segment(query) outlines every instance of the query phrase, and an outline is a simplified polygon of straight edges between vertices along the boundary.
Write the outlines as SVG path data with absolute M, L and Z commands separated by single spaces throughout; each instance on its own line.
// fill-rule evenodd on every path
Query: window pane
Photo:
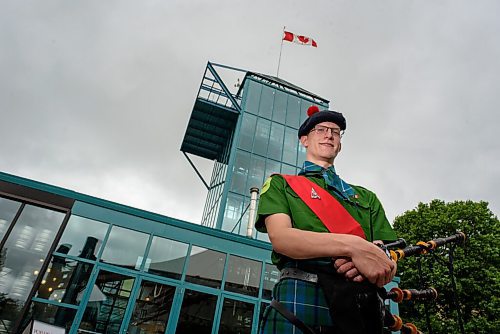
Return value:
M 258 114 L 258 112 L 260 101 L 260 97 L 262 88 L 262 84 L 256 82 L 252 80 L 246 80 L 245 87 L 247 91 L 247 93 L 245 103 L 245 110 L 256 115 Z
M 69 220 L 67 225 L 61 238 L 57 249 L 63 245 L 69 247 L 69 251 L 66 254 L 83 257 L 89 259 L 95 260 L 99 251 L 108 228 L 108 224 L 81 217 L 72 215 Z
M 181 278 L 184 263 L 187 256 L 188 247 L 189 245 L 184 243 L 168 239 L 155 236 L 152 241 L 152 243 L 146 264 L 145 271 L 166 277 L 177 279 Z
M 278 162 L 273 160 L 267 159 L 266 164 L 266 169 L 265 173 L 266 177 L 268 177 L 273 174 L 275 173 L 279 173 L 280 171 L 280 165 L 282 165 Z
M 291 165 L 296 165 L 297 151 L 298 139 L 297 134 L 297 130 L 291 129 L 293 128 L 286 127 L 285 130 L 285 138 L 283 148 L 283 162 L 287 163 Z
M 264 117 L 268 119 L 271 119 L 273 106 L 274 102 L 274 93 L 275 95 L 274 89 L 264 85 L 262 87 L 262 91 L 259 109 L 259 116 Z
M 298 151 L 297 166 L 302 166 L 304 162 L 306 159 L 306 150 L 304 146 L 300 143 L 298 143 Z
M 70 304 L 79 305 L 83 292 L 87 286 L 88 280 L 92 271 L 93 265 L 73 260 L 68 259 L 58 256 L 53 256 L 50 266 L 47 270 L 42 280 L 37 292 L 36 297 L 65 303 Z
M 101 270 L 94 285 L 81 322 L 78 331 L 80 333 L 89 333 L 87 331 L 110 334 L 114 333 L 118 333 L 129 301 L 130 293 L 134 283 L 134 278 L 111 272 Z
M 184 295 L 176 330 L 176 334 L 190 334 L 194 333 L 199 334 L 210 334 L 212 330 L 217 300 L 216 296 L 192 290 L 186 289 Z
M 302 99 L 301 98 L 300 108 L 300 112 L 299 123 L 302 124 L 308 116 L 307 117 L 307 112 L 308 108 L 314 104 L 310 101 Z M 319 109 L 321 110 L 325 109 L 320 105 L 319 104 Z
M 139 269 L 142 262 L 149 235 L 120 227 L 113 226 L 105 246 L 101 261 L 107 263 L 132 269 Z
M 77 310 L 60 306 L 53 305 L 37 302 L 32 302 L 30 307 L 29 314 L 25 319 L 36 320 L 59 327 L 65 328 L 67 334 L 68 333 L 73 323 L 74 318 L 76 314 Z
M 273 122 L 271 128 L 271 132 L 269 140 L 268 157 L 271 157 L 276 160 L 281 160 L 282 150 L 283 150 L 284 130 L 284 126 Z
M 246 236 L 247 232 L 247 228 L 249 217 L 249 197 L 244 197 L 243 200 L 243 214 L 241 218 L 241 224 L 240 222 L 239 232 L 235 230 L 234 234 L 235 233 L 239 233 L 237 234 Z
M 286 164 L 282 164 L 282 174 L 295 175 L 296 173 L 296 168 L 295 166 L 291 166 Z
M 244 209 L 243 204 L 243 196 L 237 195 L 230 192 L 228 195 L 226 203 L 226 208 L 224 212 L 224 219 L 222 225 L 222 230 L 231 232 L 238 233 L 240 226 L 235 227 L 239 220 L 241 226 L 241 222 L 240 218 L 242 213 Z
M 153 333 L 164 333 L 166 328 L 175 294 L 175 287 L 170 286 L 148 281 L 142 281 L 140 289 L 129 324 L 128 333 L 140 334 Z
M 0 197 L 0 241 L 2 240 L 9 226 L 16 214 L 22 203 L 14 201 L 4 198 Z
M 12 304 L 13 307 L 0 309 L 0 318 L 7 321 L 12 321 L 17 318 L 28 297 L 34 282 L 38 276 L 41 267 L 53 242 L 55 236 L 64 218 L 64 214 L 62 213 L 29 205 L 26 205 L 22 212 L 5 244 L 1 254 L 3 258 L 3 262 L 0 273 L 0 294 L 7 302 Z
M 286 123 L 287 125 L 292 127 L 296 129 L 298 129 L 299 125 L 300 113 L 300 100 L 299 98 L 295 96 L 289 95 L 288 98 L 287 108 Z
M 236 154 L 235 161 L 231 183 L 231 187 L 230 190 L 241 194 L 245 194 L 245 186 L 247 179 L 248 174 L 248 170 L 250 163 L 250 154 L 237 149 Z
M 269 238 L 267 233 L 265 233 L 257 232 L 257 235 L 256 236 L 258 240 L 261 240 L 266 242 L 270 242 Z
M 244 113 L 243 116 L 242 124 L 240 132 L 240 139 L 239 148 L 241 148 L 250 151 L 252 150 L 253 141 L 255 133 L 257 117 L 248 113 Z
M 228 266 L 224 289 L 228 291 L 249 295 L 257 297 L 259 288 L 262 266 L 260 262 L 237 256 L 233 255 L 229 255 Z
M 288 95 L 280 90 L 276 90 L 275 99 L 273 110 L 273 113 L 272 120 L 280 123 L 285 124 L 286 118 L 287 99 Z
M 220 321 L 219 329 L 218 333 L 231 334 L 242 334 L 246 333 L 250 334 L 252 331 L 253 314 L 254 310 L 254 304 L 249 303 L 241 301 L 233 300 L 228 298 L 224 298 L 224 301 Z
M 262 321 L 263 316 L 266 309 L 267 306 L 268 308 L 269 303 L 262 302 L 260 303 L 259 316 L 259 322 L 258 320 L 259 326 Z
M 265 158 L 260 157 L 255 155 L 253 155 L 251 159 L 248 183 L 246 187 L 246 191 L 245 195 L 250 196 L 250 187 L 256 187 L 261 188 L 264 181 L 265 165 Z
M 188 269 L 186 275 L 186 281 L 198 284 L 205 285 L 216 288 L 220 288 L 225 259 L 225 254 L 220 252 L 196 246 L 193 246 L 191 251 Z
M 272 290 L 274 286 L 279 280 L 280 273 L 275 265 L 270 264 L 266 263 L 265 265 L 264 278 L 262 296 L 263 300 L 264 299 L 272 300 Z
M 270 128 L 271 122 L 260 117 L 257 121 L 257 127 L 255 133 L 254 147 L 253 152 L 261 155 L 266 156 L 270 133 Z

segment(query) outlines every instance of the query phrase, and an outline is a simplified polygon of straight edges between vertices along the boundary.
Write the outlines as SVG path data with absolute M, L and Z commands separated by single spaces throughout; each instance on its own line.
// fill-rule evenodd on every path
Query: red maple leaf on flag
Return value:
M 292 33 L 287 31 L 284 31 L 284 33 L 283 40 L 303 45 L 309 45 L 313 47 L 317 47 L 317 43 L 311 38 L 306 36 L 298 35 Z

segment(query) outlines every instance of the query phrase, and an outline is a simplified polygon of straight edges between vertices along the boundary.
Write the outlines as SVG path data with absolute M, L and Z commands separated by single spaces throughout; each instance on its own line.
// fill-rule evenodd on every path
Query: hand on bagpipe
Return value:
M 448 244 L 464 244 L 466 237 L 462 231 L 455 234 L 442 238 L 438 238 L 425 242 L 421 241 L 414 245 L 406 247 L 406 243 L 404 239 L 399 239 L 394 242 L 386 244 L 380 246 L 392 260 L 396 262 L 406 257 L 414 255 L 426 254 L 441 246 Z M 427 301 L 436 299 L 438 295 L 437 291 L 433 288 L 429 288 L 421 290 L 411 289 L 401 289 L 396 287 L 388 291 L 382 288 L 379 294 L 382 299 L 388 299 L 398 303 L 409 300 Z M 422 334 L 413 323 L 405 323 L 404 325 L 402 320 L 399 316 L 391 314 L 388 310 L 385 311 L 384 326 L 393 331 L 399 331 L 403 334 Z

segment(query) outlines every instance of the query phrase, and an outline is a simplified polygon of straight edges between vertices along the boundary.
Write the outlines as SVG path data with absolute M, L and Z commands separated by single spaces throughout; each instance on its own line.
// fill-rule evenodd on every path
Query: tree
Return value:
M 427 204 L 420 203 L 416 209 L 406 212 L 394 220 L 394 228 L 400 237 L 404 238 L 409 245 L 421 241 L 427 241 L 440 237 L 446 237 L 462 230 L 468 237 L 463 246 L 445 245 L 427 254 L 404 258 L 398 262 L 398 274 L 401 279 L 400 288 L 426 288 L 432 285 L 438 292 L 438 299 L 434 302 L 403 302 L 400 306 L 400 313 L 404 322 L 412 322 L 420 329 L 426 332 L 430 332 L 426 324 L 426 307 L 433 333 L 460 333 L 458 314 L 462 320 L 465 333 L 498 333 L 500 326 L 500 304 L 499 300 L 500 282 L 500 262 L 499 258 L 500 240 L 500 224 L 498 218 L 489 210 L 487 202 L 459 201 L 447 203 L 440 200 L 434 200 Z M 454 293 L 450 272 L 450 247 L 452 250 L 453 268 L 456 285 L 456 293 Z M 422 274 L 420 278 L 418 271 L 419 261 Z M 454 304 L 458 304 L 459 314 Z

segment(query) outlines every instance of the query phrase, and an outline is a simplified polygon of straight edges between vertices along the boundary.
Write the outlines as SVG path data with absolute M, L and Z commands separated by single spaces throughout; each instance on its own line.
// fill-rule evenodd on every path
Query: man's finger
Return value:
M 345 258 L 337 258 L 334 262 L 334 268 L 337 269 L 344 264 L 348 262 L 349 262 L 349 260 Z
M 341 274 L 344 274 L 353 269 L 355 269 L 355 267 L 353 263 L 352 262 L 348 262 L 344 264 L 343 264 L 337 268 L 337 272 Z
M 353 268 L 349 270 L 345 273 L 345 277 L 349 278 L 347 279 L 352 279 L 359 275 L 359 273 L 357 269 L 355 268 Z
M 357 275 L 357 276 L 352 279 L 355 282 L 360 282 L 364 281 L 365 277 L 360 274 Z

